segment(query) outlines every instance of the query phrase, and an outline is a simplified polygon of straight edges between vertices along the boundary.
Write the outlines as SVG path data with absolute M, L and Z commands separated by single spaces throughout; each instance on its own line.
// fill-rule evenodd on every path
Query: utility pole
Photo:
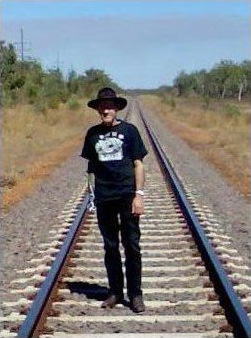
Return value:
M 57 52 L 57 71 L 59 71 L 59 62 L 60 64 L 59 57 L 59 52 Z
M 59 71 L 60 69 L 60 64 L 64 63 L 61 61 L 60 60 L 59 52 L 57 52 L 56 66 L 56 70 Z
M 24 49 L 23 34 L 23 28 L 21 28 L 21 60 L 24 61 Z
M 24 41 L 24 34 L 23 29 L 22 27 L 20 31 L 21 35 L 21 39 L 20 42 L 14 42 L 13 44 L 17 52 L 18 52 L 21 59 L 23 62 L 25 59 L 25 54 L 29 53 L 31 50 L 30 45 L 32 44 L 29 42 Z M 28 56 L 29 58 L 29 55 Z

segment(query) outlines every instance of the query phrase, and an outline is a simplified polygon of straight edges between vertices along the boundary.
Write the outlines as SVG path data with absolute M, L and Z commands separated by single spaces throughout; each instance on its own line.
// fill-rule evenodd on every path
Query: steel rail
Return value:
M 240 338 L 251 338 L 251 323 L 246 312 L 243 308 L 241 303 L 230 282 L 215 252 L 199 222 L 195 214 L 192 209 L 178 178 L 164 152 L 156 136 L 143 115 L 140 106 L 138 102 L 138 111 L 149 136 L 152 145 L 165 176 L 172 188 L 188 224 L 206 267 L 209 272 L 210 277 L 214 284 L 215 290 L 219 294 L 221 303 L 225 311 L 226 317 L 233 328 L 234 336 Z
M 59 279 L 62 268 L 65 262 L 66 262 L 67 256 L 74 242 L 77 233 L 84 219 L 86 212 L 89 199 L 89 194 L 86 194 L 80 208 L 68 233 L 60 250 L 56 256 L 51 268 L 49 272 L 41 286 L 24 321 L 19 329 L 17 336 L 19 338 L 34 338 L 39 337 L 39 327 L 38 329 L 40 319 L 44 312 L 50 298 L 52 291 Z

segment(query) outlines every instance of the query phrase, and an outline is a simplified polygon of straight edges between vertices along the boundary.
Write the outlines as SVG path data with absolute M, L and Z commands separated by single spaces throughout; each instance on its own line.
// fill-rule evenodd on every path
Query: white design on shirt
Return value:
M 122 146 L 123 142 L 121 139 L 114 137 L 109 136 L 111 135 L 107 135 L 104 139 L 100 137 L 100 140 L 95 144 L 95 148 L 98 154 L 98 156 L 99 160 L 103 162 L 105 161 L 122 160 L 123 158 L 123 153 Z

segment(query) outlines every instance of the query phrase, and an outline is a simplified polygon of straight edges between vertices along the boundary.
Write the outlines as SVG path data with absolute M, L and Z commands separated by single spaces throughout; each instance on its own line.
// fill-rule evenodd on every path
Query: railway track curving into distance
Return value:
M 13 288 L 10 292 L 10 301 L 5 303 L 5 313 L 1 320 L 5 329 L 0 333 L 0 337 L 89 337 L 88 334 L 141 334 L 159 337 L 198 337 L 251 337 L 251 300 L 250 275 L 240 256 L 232 247 L 231 238 L 219 227 L 212 226 L 210 219 L 210 209 L 198 207 L 192 196 L 175 173 L 154 132 L 151 128 L 139 103 L 131 100 L 125 117 L 139 128 L 149 151 L 149 155 L 145 158 L 146 178 L 145 214 L 141 218 L 142 280 L 142 288 L 147 309 L 145 313 L 133 314 L 126 303 L 110 310 L 100 308 L 101 301 L 107 297 L 107 282 L 103 259 L 103 244 L 97 225 L 96 216 L 86 211 L 89 198 L 85 188 L 75 192 L 62 214 L 58 216 L 58 222 L 50 232 L 51 242 L 40 245 L 40 258 L 28 262 L 29 269 L 17 271 L 18 278 L 12 281 Z

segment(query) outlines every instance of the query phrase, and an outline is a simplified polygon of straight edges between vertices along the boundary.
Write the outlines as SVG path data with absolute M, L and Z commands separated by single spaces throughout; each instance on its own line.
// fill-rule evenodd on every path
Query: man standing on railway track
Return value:
M 127 292 L 132 310 L 137 313 L 145 311 L 141 287 L 141 255 L 139 243 L 140 239 L 139 217 L 143 212 L 143 200 L 144 174 L 143 159 L 147 152 L 137 128 L 133 125 L 124 121 L 117 119 L 117 112 L 125 108 L 127 104 L 127 100 L 121 97 L 117 97 L 115 91 L 111 88 L 103 88 L 98 93 L 97 98 L 88 102 L 88 106 L 98 111 L 101 119 L 101 123 L 90 128 L 87 132 L 81 156 L 89 160 L 88 166 L 89 179 L 94 173 L 95 181 L 94 193 L 99 228 L 103 238 L 105 253 L 105 264 L 110 288 L 108 298 L 102 303 L 101 308 L 113 308 L 118 303 L 123 302 L 124 298 L 123 292 L 124 280 L 119 244 L 119 230 L 121 234 L 121 241 L 124 247 L 127 285 Z

